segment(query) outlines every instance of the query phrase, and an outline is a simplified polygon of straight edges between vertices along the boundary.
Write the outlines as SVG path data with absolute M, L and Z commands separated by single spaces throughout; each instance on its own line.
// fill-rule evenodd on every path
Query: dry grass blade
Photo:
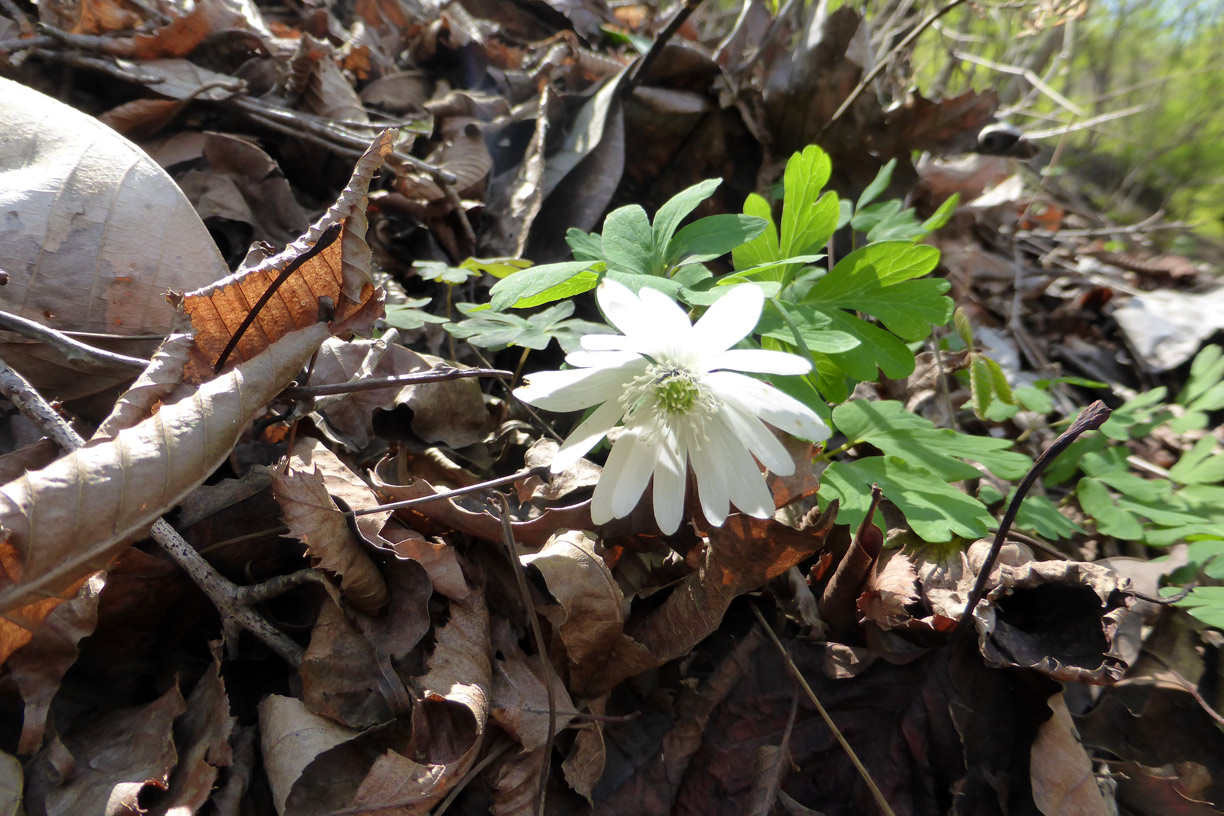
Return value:
M 292 379 L 329 332 L 324 324 L 316 324 L 268 348 L 263 355 L 202 386 L 193 396 L 163 408 L 156 415 L 98 445 L 75 450 L 44 469 L 26 474 L 0 488 L 0 524 L 7 534 L 0 551 L 5 573 L 0 579 L 0 610 L 7 612 L 58 597 L 83 576 L 106 565 L 123 545 L 143 531 L 222 464 L 248 423 Z

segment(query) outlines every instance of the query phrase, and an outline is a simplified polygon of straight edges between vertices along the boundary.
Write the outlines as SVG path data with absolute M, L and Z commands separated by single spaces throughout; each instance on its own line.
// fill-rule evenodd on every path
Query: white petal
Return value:
M 686 338 L 692 330 L 692 325 L 686 312 L 673 299 L 653 288 L 643 287 L 639 293 L 639 298 L 649 322 L 648 335 L 658 336 L 662 334 L 672 337 Z
M 785 352 L 759 349 L 732 349 L 722 352 L 711 358 L 702 360 L 709 370 L 726 369 L 767 374 L 790 375 L 800 375 L 812 370 L 810 361 L 798 355 Z
M 591 520 L 597 524 L 602 524 L 616 517 L 614 510 L 614 500 L 626 467 L 635 448 L 640 442 L 636 433 L 632 431 L 627 431 L 618 438 L 609 455 L 594 492 L 591 508 Z M 644 481 L 641 490 L 645 487 Z
M 633 443 L 626 461 L 615 481 L 612 499 L 612 509 L 614 517 L 628 516 L 638 504 L 653 472 L 656 459 L 656 448 L 636 435 L 634 428 L 623 433 L 616 443 L 617 448 L 624 445 L 628 436 Z
M 823 420 L 809 408 L 785 393 L 765 383 L 735 372 L 719 371 L 704 375 L 704 381 L 720 395 L 732 395 L 744 408 L 775 427 L 800 438 L 812 441 L 823 441 L 829 437 L 830 430 Z
M 638 357 L 636 361 L 617 368 L 589 368 L 560 371 L 550 371 L 534 373 L 525 378 L 525 385 L 514 389 L 515 396 L 524 402 L 546 410 L 557 411 L 568 411 L 581 410 L 617 397 L 624 391 L 624 387 L 634 378 L 644 372 L 647 362 Z
M 689 441 L 689 451 L 698 487 L 698 495 L 702 509 L 707 521 L 716 526 L 721 526 L 726 516 L 728 508 L 728 499 L 726 478 L 723 470 L 724 464 L 715 454 L 715 450 L 710 440 L 693 440 L 690 435 Z
M 759 321 L 764 301 L 763 291 L 754 284 L 740 284 L 713 304 L 694 326 L 689 341 L 706 356 L 726 351 L 745 337 L 754 329 Z
M 679 438 L 673 438 L 670 444 L 661 444 L 658 451 L 654 474 L 653 507 L 656 520 L 663 533 L 668 534 L 674 533 L 679 527 L 683 513 L 686 486 L 687 464 L 687 456 Z
M 651 329 L 651 321 L 644 311 L 639 297 L 622 284 L 606 277 L 600 283 L 596 292 L 597 301 L 609 323 L 627 336 L 648 336 Z
M 763 465 L 776 475 L 791 475 L 794 471 L 794 462 L 785 447 L 765 426 L 757 416 L 738 403 L 732 395 L 723 395 L 724 405 L 722 417 L 733 433 Z
M 569 353 L 565 359 L 570 366 L 584 368 L 615 368 L 634 363 L 641 356 L 631 351 L 619 350 L 605 350 L 597 351 L 583 350 Z
M 740 511 L 757 518 L 768 518 L 773 514 L 775 507 L 762 473 L 744 445 L 729 428 L 723 424 L 720 417 L 712 417 L 706 428 L 726 476 L 729 500 Z
M 574 429 L 560 447 L 550 467 L 554 473 L 559 473 L 576 464 L 613 427 L 621 420 L 625 411 L 616 399 L 610 399 L 597 409 Z

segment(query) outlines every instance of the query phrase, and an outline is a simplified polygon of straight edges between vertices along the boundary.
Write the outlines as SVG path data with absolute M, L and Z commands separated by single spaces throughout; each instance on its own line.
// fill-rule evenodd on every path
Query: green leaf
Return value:
M 658 209 L 653 222 L 651 246 L 655 251 L 656 264 L 661 265 L 664 260 L 664 250 L 668 249 L 667 255 L 671 255 L 669 246 L 681 222 L 703 202 L 710 197 L 721 183 L 722 179 L 707 179 L 682 191 L 671 198 Z
M 1048 394 L 1036 388 L 1029 386 L 1019 386 L 1014 391 L 1014 395 L 1018 403 L 1027 410 L 1043 415 L 1047 415 L 1053 411 L 1053 402 Z
M 1082 509 L 1095 519 L 1097 528 L 1100 533 L 1124 540 L 1137 540 L 1143 536 L 1143 527 L 1134 514 L 1119 506 L 1102 482 L 1094 478 L 1082 478 L 1077 485 L 1076 494 Z
M 667 246 L 664 258 L 665 266 L 669 267 L 679 262 L 700 263 L 716 259 L 730 252 L 736 247 L 755 238 L 764 232 L 767 222 L 760 218 L 742 215 L 715 215 L 700 219 L 682 228 Z
M 993 391 L 999 400 L 1010 405 L 1014 405 L 1016 401 L 1009 383 L 1003 370 L 997 362 L 989 357 L 985 357 Z
M 827 354 L 849 351 L 859 345 L 860 340 L 849 333 L 832 329 L 833 320 L 826 314 L 814 308 L 793 304 L 781 304 L 790 314 L 808 350 L 822 352 Z M 756 330 L 758 334 L 779 340 L 795 348 L 799 346 L 790 327 L 774 309 L 764 312 Z
M 896 158 L 890 160 L 878 171 L 876 176 L 859 197 L 855 210 L 860 211 L 881 195 L 891 182 L 891 178 L 897 163 Z
M 944 226 L 951 218 L 959 202 L 959 194 L 953 194 L 925 221 L 921 225 L 922 230 L 928 234 Z
M 1132 472 L 1106 472 L 1098 475 L 1095 478 L 1127 497 L 1136 501 L 1148 503 L 1153 502 L 1169 502 L 1173 489 L 1172 483 L 1164 479 L 1157 479 L 1151 480 L 1143 478 Z
M 1026 455 L 1010 450 L 1011 444 L 1009 440 L 963 434 L 949 429 L 936 428 L 930 421 L 908 411 L 899 402 L 854 400 L 836 407 L 833 412 L 834 425 L 855 445 L 869 443 L 887 455 L 901 457 L 912 467 L 923 469 L 947 482 L 975 478 L 981 475 L 977 469 L 961 460 L 977 461 L 1002 479 L 1021 478 L 1033 464 Z
M 592 267 L 594 262 L 586 261 L 573 261 L 532 267 L 507 276 L 494 285 L 490 292 L 492 309 L 498 312 L 515 305 L 521 308 L 571 296 L 594 287 L 594 282 L 584 288 L 549 297 L 545 300 L 528 303 L 522 303 L 546 292 L 555 291 L 557 287 Z M 589 279 L 598 279 L 593 272 Z
M 824 246 L 835 231 L 838 211 L 837 196 L 832 192 L 820 195 L 831 174 L 831 162 L 827 154 L 816 145 L 810 145 L 801 152 L 793 155 L 788 162 L 784 175 L 784 206 L 780 234 L 780 251 L 786 255 L 810 254 Z
M 571 227 L 566 234 L 566 242 L 570 247 L 576 261 L 603 261 L 603 252 L 602 237 L 598 234 L 590 233 Z
M 448 285 L 456 285 L 464 283 L 467 279 L 481 273 L 470 269 L 452 267 L 443 262 L 433 261 L 417 261 L 415 267 L 418 275 L 425 280 L 436 280 Z
M 1153 421 L 1159 412 L 1168 413 L 1162 409 L 1167 390 L 1163 385 L 1135 397 L 1113 411 L 1110 417 L 1100 428 L 1101 433 L 1116 441 L 1125 441 L 1135 436 L 1141 436 L 1165 418 Z
M 1207 345 L 1195 357 L 1191 365 L 1190 373 L 1185 386 L 1177 398 L 1178 404 L 1206 411 L 1224 409 L 1224 349 L 1217 345 Z M 1210 403 L 1202 406 L 1194 404 L 1211 394 L 1205 402 Z
M 969 349 L 973 349 L 975 345 L 974 335 L 971 322 L 968 317 L 961 308 L 957 307 L 954 311 L 952 317 L 953 325 L 956 332 L 965 347 Z
M 583 335 L 595 333 L 607 333 L 611 331 L 608 327 L 587 321 L 566 319 L 575 311 L 573 301 L 565 301 L 535 314 L 524 317 L 517 314 L 496 312 L 478 312 L 476 316 L 460 322 L 447 324 L 443 327 L 454 336 L 481 347 L 496 350 L 512 345 L 538 350 L 544 349 L 554 338 L 566 350 L 576 350 Z M 473 314 L 472 304 L 458 304 L 457 308 L 465 314 Z
M 811 286 L 801 302 L 823 313 L 833 321 L 831 328 L 849 333 L 862 342 L 853 351 L 830 356 L 828 361 L 858 382 L 875 380 L 877 368 L 891 378 L 899 379 L 913 372 L 915 356 L 901 341 L 917 341 L 929 335 L 932 324 L 945 324 L 952 315 L 953 302 L 942 294 L 950 287 L 947 281 L 933 279 L 911 280 L 931 272 L 938 262 L 939 253 L 934 248 L 905 242 L 890 242 L 866 246 L 851 253 Z M 889 331 L 867 323 L 851 312 L 864 312 L 878 318 Z M 834 393 L 825 394 L 836 402 Z
M 460 264 L 461 268 L 487 273 L 498 279 L 504 278 L 516 272 L 523 270 L 532 266 L 532 262 L 526 259 L 508 258 L 497 258 L 487 259 L 469 258 Z
M 980 418 L 984 418 L 992 397 L 991 380 L 985 358 L 975 353 L 970 359 L 969 372 L 971 398 L 975 415 Z
M 1169 472 L 1171 479 L 1182 484 L 1212 484 L 1224 481 L 1224 455 L 1213 454 L 1218 441 L 1212 436 L 1208 435 L 1203 438 L 1172 467 Z
M 635 204 L 618 208 L 606 216 L 602 233 L 602 245 L 604 257 L 610 269 L 641 275 L 655 275 L 663 270 L 655 263 L 652 231 L 647 214 L 641 206 Z
M 902 211 L 902 201 L 894 199 L 865 207 L 856 211 L 850 222 L 852 228 L 860 232 L 868 233 L 879 225 L 895 219 Z M 910 213 L 910 220 L 916 228 L 917 222 Z
M 1208 586 L 1194 587 L 1190 595 L 1175 603 L 1179 607 L 1186 608 L 1192 616 L 1217 629 L 1224 629 L 1224 587 Z M 1172 587 L 1163 588 L 1162 593 L 1171 594 L 1177 590 Z
M 819 505 L 824 509 L 834 498 L 840 501 L 838 522 L 856 528 L 865 517 L 870 501 L 871 484 L 879 484 L 885 497 L 901 511 L 914 533 L 928 542 L 949 541 L 954 535 L 974 539 L 985 536 L 994 519 L 980 502 L 943 481 L 933 478 L 929 471 L 911 466 L 902 459 L 890 456 L 833 462 L 824 472 L 818 496 Z
M 746 271 L 776 262 L 782 255 L 779 245 L 777 231 L 768 202 L 758 194 L 753 193 L 747 197 L 743 209 L 745 215 L 762 218 L 766 223 L 765 229 L 756 238 L 733 249 L 732 254 L 734 268 L 738 271 Z
M 1084 532 L 1082 528 L 1060 513 L 1056 505 L 1046 497 L 1039 494 L 1029 493 L 1021 503 L 1014 523 L 1017 529 L 1033 532 L 1046 538 L 1065 539 L 1075 534 Z M 998 504 L 994 515 L 1000 515 L 1013 499 L 1016 491 L 1014 487 L 1003 502 L 1004 496 L 989 483 L 983 482 L 979 489 L 978 498 L 989 507 Z
M 415 299 L 407 299 L 404 303 L 388 305 L 386 309 L 385 322 L 390 326 L 403 330 L 416 330 L 428 323 L 446 323 L 450 319 L 423 311 L 423 307 L 432 302 L 430 297 Z

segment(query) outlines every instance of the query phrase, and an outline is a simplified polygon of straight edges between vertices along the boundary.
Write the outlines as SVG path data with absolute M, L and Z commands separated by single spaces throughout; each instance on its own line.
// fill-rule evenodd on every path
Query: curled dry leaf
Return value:
M 342 462 L 316 440 L 302 439 L 295 446 L 286 472 L 277 472 L 273 478 L 274 493 L 284 512 L 283 518 L 291 534 L 305 544 L 313 564 L 340 577 L 342 594 L 357 610 L 370 615 L 376 614 L 388 601 L 387 585 L 367 550 L 349 527 L 350 522 L 332 499 L 334 495 L 342 499 L 350 509 L 357 510 L 377 505 L 377 496 Z M 354 522 L 364 537 L 372 541 L 376 539 L 389 512 L 357 517 Z
M 42 470 L 31 473 L 0 487 L 0 523 L 6 538 L 0 546 L 0 609 L 10 613 L 2 623 L 3 658 L 27 639 L 43 618 L 82 577 L 107 565 L 117 552 L 204 480 L 226 459 L 245 427 L 299 371 L 328 333 L 326 325 L 318 324 L 285 337 L 259 357 L 206 384 L 192 396 L 161 409 L 154 417 L 120 433 L 106 443 L 73 451 Z
M 485 143 L 480 121 L 467 117 L 452 117 L 443 121 L 440 128 L 443 144 L 429 155 L 428 160 L 433 166 L 442 168 L 454 175 L 457 179 L 452 186 L 459 195 L 471 195 L 483 181 L 493 167 L 492 158 Z M 407 174 L 399 181 L 399 191 L 408 198 L 426 203 L 440 201 L 447 198 L 447 194 L 432 177 L 416 174 Z
M 732 514 L 721 528 L 712 529 L 701 567 L 681 581 L 662 604 L 643 619 L 627 627 L 632 638 L 623 638 L 617 651 L 604 657 L 604 666 L 586 691 L 592 695 L 610 691 L 619 682 L 688 652 L 718 627 L 730 603 L 741 594 L 757 589 L 820 549 L 833 525 L 835 510 L 818 516 L 814 511 L 805 517 L 798 530 L 770 519 L 762 520 L 739 514 Z
M 62 814 L 137 813 L 140 794 L 148 786 L 165 788 L 178 759 L 173 737 L 173 721 L 187 709 L 177 684 L 152 703 L 115 712 L 79 730 L 63 735 L 57 751 L 50 747 L 33 760 L 25 803 L 28 812 Z M 56 753 L 65 751 L 75 760 L 75 773 L 67 775 L 58 774 Z
M 479 384 L 474 379 L 456 379 L 447 381 L 361 391 L 316 400 L 316 409 L 327 421 L 324 430 L 337 441 L 357 450 L 368 446 L 374 436 L 373 419 L 375 413 L 406 405 L 412 410 L 411 428 L 426 442 L 440 442 L 456 449 L 478 442 L 484 435 L 488 415 Z M 318 385 L 336 384 L 374 377 L 386 377 L 425 372 L 442 363 L 441 358 L 412 351 L 398 344 L 375 340 L 344 342 L 334 338 L 325 343 L 315 364 L 311 383 Z
M 384 529 L 382 535 L 398 558 L 417 562 L 425 569 L 435 591 L 453 600 L 462 600 L 472 591 L 463 573 L 455 547 L 439 538 L 429 538 L 393 519 Z
M 259 705 L 259 725 L 263 761 L 278 813 L 286 813 L 285 804 L 295 783 L 301 778 L 303 772 L 317 756 L 352 739 L 360 732 L 339 725 L 328 719 L 310 712 L 301 700 L 277 695 L 269 695 Z
M 186 702 L 186 712 L 176 724 L 179 757 L 165 795 L 154 812 L 157 816 L 199 812 L 209 799 L 221 768 L 232 766 L 234 758 L 229 740 L 238 721 L 230 713 L 230 702 L 221 673 L 219 642 L 209 643 L 213 658 L 212 663 L 195 685 Z
M 585 690 L 604 669 L 603 664 L 615 645 L 624 638 L 624 597 L 608 566 L 595 551 L 595 540 L 584 532 L 573 530 L 552 536 L 539 552 L 522 556 L 522 563 L 539 571 L 553 597 L 557 599 L 559 606 L 542 610 L 542 614 L 549 619 L 566 649 L 571 689 L 585 697 Z
M 319 321 L 319 298 L 328 297 L 335 305 L 333 328 L 368 333 L 381 311 L 381 298 L 370 278 L 371 250 L 366 242 L 368 189 L 371 180 L 393 148 L 393 133 L 385 130 L 358 161 L 348 185 L 328 211 L 299 238 L 280 253 L 209 286 L 188 293 L 182 296 L 181 307 L 191 319 L 200 359 L 193 362 L 192 375 L 197 379 L 206 379 L 237 328 L 281 273 L 304 256 L 309 256 L 276 291 L 240 339 L 229 359 L 229 363 L 252 358 L 285 334 Z M 316 253 L 316 245 L 326 232 L 339 224 L 341 229 L 339 238 Z
M 500 520 L 485 511 L 479 501 L 468 497 L 462 505 L 454 499 L 443 499 L 396 511 L 398 517 L 411 525 L 414 519 L 424 518 L 452 529 L 489 541 L 502 542 L 502 529 Z M 538 547 L 559 530 L 588 529 L 592 527 L 589 515 L 590 499 L 579 504 L 546 510 L 538 517 L 529 521 L 512 521 L 511 525 L 518 545 L 531 549 Z M 422 478 L 414 478 L 410 484 L 394 484 L 384 481 L 381 475 L 393 469 L 393 460 L 383 459 L 371 474 L 371 481 L 376 489 L 393 501 L 401 501 L 435 495 L 441 491 Z M 482 508 L 478 510 L 468 509 L 465 505 Z
M 172 179 L 136 146 L 93 118 L 29 88 L 0 78 L 0 111 L 5 122 L 5 137 L 0 146 L 0 204 L 9 215 L 0 226 L 0 265 L 11 277 L 0 291 L 0 307 L 57 329 L 122 336 L 167 334 L 176 316 L 165 300 L 166 289 L 193 289 L 223 277 L 228 271 L 206 228 Z M 113 386 L 124 377 L 81 376 L 61 354 L 23 340 L 3 346 L 5 360 L 27 376 L 36 387 L 65 399 Z M 126 347 L 127 353 L 147 354 L 153 345 L 145 339 L 142 346 Z M 35 362 L 18 353 L 28 348 L 44 356 Z
M 909 558 L 901 552 L 894 552 L 881 569 L 878 564 L 868 577 L 862 594 L 856 602 L 865 620 L 871 621 L 884 629 L 889 629 L 901 624 L 909 617 L 904 607 L 918 600 L 916 589 L 917 575 Z
M 1050 697 L 1049 703 L 1053 716 L 1041 725 L 1032 746 L 1030 763 L 1033 797 L 1038 809 L 1044 814 L 1066 813 L 1087 816 L 1105 816 L 1113 810 L 1107 807 L 1095 774 L 1092 760 L 1081 742 L 1062 693 Z
M 119 431 L 133 426 L 150 415 L 156 404 L 167 400 L 175 389 L 182 381 L 184 368 L 189 358 L 192 341 L 190 336 L 176 333 L 168 337 L 158 348 L 149 365 L 120 398 L 89 441 L 91 445 L 112 439 Z
M 507 621 L 495 618 L 492 622 L 492 645 L 494 650 L 491 710 L 493 719 L 528 751 L 543 748 L 548 736 L 549 702 L 538 656 L 528 657 L 519 644 Z M 574 713 L 574 707 L 562 680 L 548 662 L 548 683 L 552 686 L 556 731 L 566 728 Z

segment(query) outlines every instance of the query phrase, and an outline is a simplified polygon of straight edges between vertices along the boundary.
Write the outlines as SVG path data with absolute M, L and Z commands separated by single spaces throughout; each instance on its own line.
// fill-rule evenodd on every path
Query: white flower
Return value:
M 600 405 L 564 442 L 550 468 L 557 473 L 573 465 L 623 419 L 624 428 L 612 448 L 594 494 L 590 516 L 597 525 L 631 513 L 654 475 L 653 508 L 660 529 L 670 534 L 680 526 L 690 461 L 693 467 L 703 514 L 711 524 L 722 525 L 731 503 L 743 513 L 767 519 L 776 508 L 755 458 L 776 475 L 791 475 L 795 463 L 762 421 L 807 440 L 822 441 L 831 433 L 823 421 L 806 406 L 772 386 L 735 371 L 769 374 L 804 374 L 810 369 L 810 362 L 796 355 L 768 350 L 731 348 L 756 328 L 765 298 L 758 286 L 743 283 L 717 301 L 696 324 L 691 324 L 683 309 L 661 292 L 644 286 L 638 295 L 606 277 L 597 290 L 597 300 L 609 322 L 624 334 L 585 335 L 581 350 L 565 358 L 574 369 L 533 374 L 513 393 L 523 401 L 550 411 L 574 411 Z

